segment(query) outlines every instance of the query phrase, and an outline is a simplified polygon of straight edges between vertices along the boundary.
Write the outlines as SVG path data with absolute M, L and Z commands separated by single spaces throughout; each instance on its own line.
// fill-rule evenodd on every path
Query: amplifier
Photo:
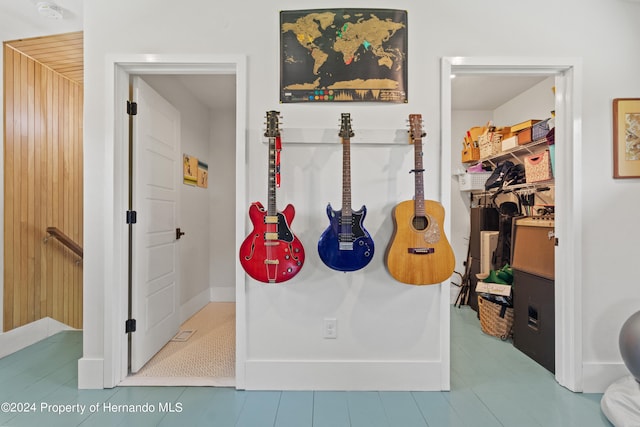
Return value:
M 524 217 L 513 220 L 512 241 L 512 255 L 511 259 L 513 268 L 525 272 L 549 279 L 555 279 L 555 242 L 554 221 L 553 217 L 545 216 L 537 217 Z

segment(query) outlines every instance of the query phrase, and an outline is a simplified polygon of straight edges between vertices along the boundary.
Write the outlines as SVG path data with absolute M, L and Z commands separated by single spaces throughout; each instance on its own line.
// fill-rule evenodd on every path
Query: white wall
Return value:
M 493 115 L 493 121 L 496 126 L 511 126 L 530 119 L 544 120 L 551 117 L 551 111 L 555 109 L 555 96 L 552 89 L 555 84 L 555 77 L 550 77 L 535 85 L 494 110 Z
M 85 3 L 85 178 L 97 188 L 106 189 L 85 195 L 85 305 L 95 307 L 94 314 L 85 319 L 85 357 L 98 363 L 103 355 L 103 295 L 109 284 L 105 283 L 105 241 L 101 225 L 111 220 L 112 143 L 103 139 L 112 123 L 107 123 L 105 54 L 114 53 L 184 53 L 247 54 L 248 62 L 247 208 L 252 200 L 265 200 L 266 153 L 260 139 L 264 110 L 280 107 L 290 127 L 336 129 L 340 112 L 351 111 L 355 131 L 352 166 L 354 205 L 366 204 L 370 213 L 365 223 L 376 241 L 376 257 L 364 271 L 341 275 L 323 268 L 315 252 L 316 241 L 327 222 L 322 213 L 327 200 L 339 205 L 340 145 L 286 146 L 283 155 L 283 187 L 279 193 L 279 204 L 294 203 L 298 213 L 291 227 L 304 242 L 308 259 L 298 278 L 279 286 L 266 286 L 246 280 L 247 354 L 246 378 L 248 387 L 286 388 L 291 378 L 309 389 L 322 382 L 314 371 L 328 378 L 344 373 L 353 388 L 377 386 L 356 373 L 362 368 L 405 367 L 401 382 L 393 384 L 391 378 L 380 378 L 379 385 L 400 388 L 438 388 L 447 378 L 440 378 L 439 366 L 447 366 L 448 349 L 441 348 L 441 332 L 449 333 L 439 314 L 440 287 L 409 287 L 394 282 L 383 268 L 382 253 L 391 232 L 390 209 L 398 202 L 413 196 L 411 149 L 404 146 L 356 146 L 359 129 L 402 129 L 409 113 L 421 113 L 426 120 L 426 197 L 437 198 L 439 185 L 439 67 L 441 56 L 575 56 L 583 58 L 583 205 L 585 213 L 583 235 L 583 288 L 585 389 L 593 388 L 607 376 L 597 370 L 620 362 L 616 336 L 623 321 L 640 306 L 640 296 L 630 278 L 638 277 L 637 249 L 633 243 L 640 239 L 635 212 L 640 208 L 636 180 L 614 181 L 611 177 L 611 98 L 640 96 L 640 81 L 636 78 L 640 60 L 633 54 L 640 36 L 640 5 L 616 0 L 541 0 L 535 6 L 499 0 L 490 5 L 470 0 L 417 3 L 354 0 L 349 6 L 407 8 L 409 15 L 409 103 L 405 105 L 338 104 L 330 105 L 278 105 L 279 45 L 278 10 L 314 8 L 318 3 L 305 0 L 266 2 L 243 0 L 226 4 L 197 0 L 176 6 L 167 0 L 111 1 Z M 338 318 L 338 340 L 321 339 L 321 322 L 324 317 Z M 493 12 L 500 14 L 499 24 L 480 25 Z M 523 16 L 531 23 L 543 23 L 552 30 L 541 31 L 539 25 L 523 25 Z M 131 38 L 125 28 L 136 28 L 137 37 Z M 584 22 L 598 22 L 598 32 Z
M 218 302 L 235 301 L 235 265 L 238 256 L 235 252 L 234 237 L 236 221 L 244 221 L 243 212 L 235 212 L 235 137 L 235 129 L 236 123 L 235 102 L 223 108 L 217 108 L 210 111 L 209 179 L 209 221 L 210 225 L 209 284 L 211 291 L 211 299 Z

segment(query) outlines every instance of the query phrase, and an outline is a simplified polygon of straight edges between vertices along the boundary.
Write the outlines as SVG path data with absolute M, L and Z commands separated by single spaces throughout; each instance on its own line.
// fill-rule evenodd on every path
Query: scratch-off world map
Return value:
M 281 74 L 280 99 L 281 103 L 306 102 L 335 102 L 346 101 L 407 103 L 407 11 L 384 9 L 318 9 L 316 10 L 284 11 L 280 12 L 281 50 Z

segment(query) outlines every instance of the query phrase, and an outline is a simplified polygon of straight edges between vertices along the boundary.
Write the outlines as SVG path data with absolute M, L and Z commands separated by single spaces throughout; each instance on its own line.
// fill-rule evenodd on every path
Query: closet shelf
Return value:
M 515 160 L 516 163 L 522 163 L 521 156 L 528 154 L 534 154 L 543 151 L 548 145 L 548 138 L 542 138 L 527 144 L 518 146 L 498 153 L 494 155 L 479 159 L 475 164 L 486 162 L 489 162 L 494 168 L 502 160 Z
M 519 184 L 512 185 L 502 188 L 493 188 L 489 190 L 472 190 L 473 196 L 480 196 L 485 194 L 490 195 L 494 194 L 500 191 L 505 192 L 517 192 L 538 191 L 536 192 L 544 191 L 548 191 L 556 187 L 553 179 L 550 180 Z M 548 187 L 548 190 L 544 189 Z

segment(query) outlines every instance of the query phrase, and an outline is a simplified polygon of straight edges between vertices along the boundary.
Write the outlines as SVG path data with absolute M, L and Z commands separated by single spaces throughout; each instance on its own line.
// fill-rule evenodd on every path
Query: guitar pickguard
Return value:
M 426 243 L 431 244 L 435 244 L 439 242 L 441 237 L 440 227 L 436 221 L 434 221 L 429 215 L 429 226 L 424 232 L 423 236 Z
M 294 236 L 287 222 L 285 217 L 282 213 L 278 212 L 277 215 L 278 220 L 277 223 L 277 228 L 278 240 L 289 243 L 293 242 Z

